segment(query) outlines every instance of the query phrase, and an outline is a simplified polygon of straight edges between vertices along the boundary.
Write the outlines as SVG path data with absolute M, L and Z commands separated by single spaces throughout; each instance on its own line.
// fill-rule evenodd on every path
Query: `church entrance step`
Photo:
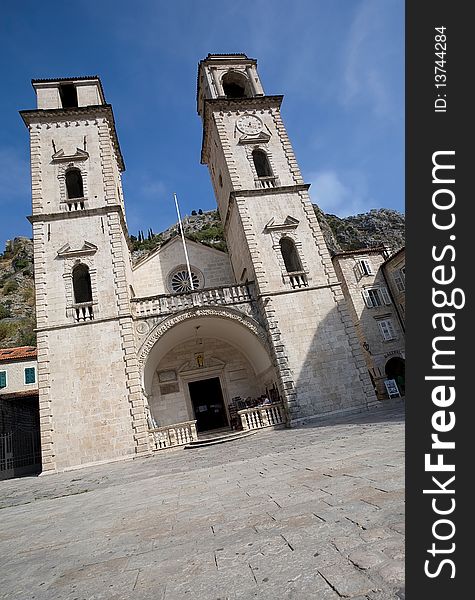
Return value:
M 229 442 L 243 438 L 253 435 L 260 430 L 251 430 L 249 431 L 242 431 L 225 434 L 217 434 L 212 437 L 208 435 L 203 439 L 199 439 L 188 444 L 184 446 L 185 449 L 189 449 L 202 447 Z

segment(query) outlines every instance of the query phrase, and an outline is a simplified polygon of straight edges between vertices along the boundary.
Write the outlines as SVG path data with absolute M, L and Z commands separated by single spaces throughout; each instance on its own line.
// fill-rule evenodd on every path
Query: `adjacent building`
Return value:
M 35 347 L 27 346 L 14 348 L 0 349 L 0 479 L 19 475 L 38 470 L 40 466 L 40 452 L 38 398 L 37 363 L 37 353 Z
M 405 341 L 404 322 L 401 318 L 404 314 L 404 248 L 391 255 L 386 247 L 378 247 L 338 253 L 333 256 L 334 268 L 342 283 L 343 289 L 364 354 L 369 374 L 379 399 L 384 399 L 391 395 L 385 382 L 394 380 L 401 396 L 405 396 Z

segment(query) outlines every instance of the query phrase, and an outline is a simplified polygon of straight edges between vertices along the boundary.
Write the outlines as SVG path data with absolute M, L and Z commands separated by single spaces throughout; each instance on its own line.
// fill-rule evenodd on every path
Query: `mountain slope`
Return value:
M 0 347 L 10 347 L 36 344 L 35 325 L 35 299 L 33 273 L 33 245 L 30 239 L 18 236 L 12 241 L 8 241 L 3 255 L 0 254 Z M 370 210 L 370 212 L 344 218 L 324 213 L 318 207 L 313 206 L 325 239 L 331 253 L 377 246 L 385 244 L 395 251 L 404 245 L 404 235 L 405 221 L 404 215 L 389 209 Z M 193 211 L 192 215 L 183 218 L 184 231 L 188 237 L 209 246 L 226 251 L 223 227 L 217 211 L 200 212 Z M 156 235 L 150 229 L 148 235 L 130 236 L 132 259 L 136 261 L 151 252 L 172 237 L 180 234 L 177 224 Z

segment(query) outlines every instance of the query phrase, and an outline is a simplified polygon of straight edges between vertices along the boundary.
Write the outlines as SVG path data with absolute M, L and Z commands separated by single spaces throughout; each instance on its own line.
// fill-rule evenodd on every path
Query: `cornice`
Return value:
M 74 219 L 79 219 L 85 217 L 106 215 L 109 213 L 117 212 L 119 214 L 123 229 L 127 233 L 127 229 L 121 204 L 107 204 L 106 206 L 74 211 L 62 211 L 44 214 L 42 213 L 31 215 L 27 217 L 31 224 L 42 222 L 49 222 Z
M 308 191 L 311 184 L 295 184 L 288 186 L 279 186 L 271 188 L 263 188 L 244 190 L 233 190 L 230 194 L 230 198 L 236 198 L 241 196 L 246 197 L 261 197 L 265 195 L 276 195 L 286 193 L 291 193 L 295 192 Z

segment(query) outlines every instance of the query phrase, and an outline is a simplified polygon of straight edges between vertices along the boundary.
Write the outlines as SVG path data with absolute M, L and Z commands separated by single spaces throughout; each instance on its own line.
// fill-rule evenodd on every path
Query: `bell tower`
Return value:
M 280 113 L 283 95 L 265 95 L 257 70 L 257 62 L 243 54 L 210 54 L 199 63 L 197 100 L 198 112 L 203 122 L 202 162 L 208 166 L 237 282 L 255 281 L 261 318 L 267 329 L 275 367 L 279 377 L 280 391 L 287 404 L 292 420 L 335 411 L 344 411 L 366 406 L 376 400 L 351 318 L 308 193 L 309 185 L 304 182 Z
M 129 298 L 131 271 L 121 180 L 124 164 L 115 127 L 112 107 L 106 103 L 100 79 L 94 76 L 63 79 L 32 80 L 37 98 L 37 109 L 20 112 L 30 134 L 32 191 L 32 213 L 36 298 L 39 391 L 43 472 L 52 472 L 86 464 L 114 460 L 147 451 L 146 422 L 137 363 Z

